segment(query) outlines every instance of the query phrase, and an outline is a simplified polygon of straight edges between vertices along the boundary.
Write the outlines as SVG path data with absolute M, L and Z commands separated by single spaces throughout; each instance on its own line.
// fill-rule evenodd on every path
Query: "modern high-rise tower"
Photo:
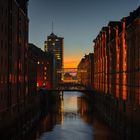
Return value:
M 53 32 L 47 37 L 47 41 L 44 42 L 44 48 L 45 52 L 50 52 L 55 56 L 56 60 L 57 69 L 58 73 L 58 81 L 59 83 L 62 79 L 63 75 L 60 73 L 58 72 L 62 71 L 63 67 L 63 57 L 64 43 L 64 39 L 65 38 L 61 37 L 56 36 Z

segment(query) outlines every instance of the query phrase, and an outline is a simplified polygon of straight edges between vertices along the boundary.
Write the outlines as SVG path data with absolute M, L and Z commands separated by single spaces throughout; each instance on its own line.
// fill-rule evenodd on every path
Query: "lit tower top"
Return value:
M 59 67 L 60 69 L 63 68 L 63 53 L 64 43 L 64 39 L 63 37 L 59 37 L 53 33 L 53 22 L 52 25 L 52 33 L 47 37 L 47 41 L 44 42 L 44 51 L 47 52 L 51 52 L 56 57 L 58 69 Z

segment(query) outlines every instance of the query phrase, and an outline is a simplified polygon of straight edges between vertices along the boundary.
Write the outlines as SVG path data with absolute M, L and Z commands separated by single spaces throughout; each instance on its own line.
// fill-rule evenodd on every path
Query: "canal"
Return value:
M 119 140 L 122 138 L 116 134 L 106 125 L 95 110 L 92 101 L 84 94 L 80 92 L 76 92 L 64 91 L 62 97 L 62 92 L 60 95 L 59 99 L 55 100 L 43 116 L 34 124 L 33 124 L 31 128 L 29 128 L 19 131 L 14 132 L 16 133 L 5 134 L 2 140 Z

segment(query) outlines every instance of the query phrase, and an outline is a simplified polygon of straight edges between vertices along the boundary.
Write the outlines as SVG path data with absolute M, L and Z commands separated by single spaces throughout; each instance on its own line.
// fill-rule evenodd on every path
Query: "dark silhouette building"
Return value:
M 51 89 L 55 88 L 57 79 L 56 78 L 56 68 L 55 59 L 53 54 L 49 52 L 45 52 L 41 50 L 41 49 L 37 47 L 33 44 L 29 44 L 29 48 L 31 49 L 33 55 L 36 57 L 37 61 L 37 80 L 36 82 L 37 88 L 41 88 L 43 87 L 47 89 Z
M 28 39 L 28 24 L 27 5 L 28 1 L 26 0 L 0 0 L 0 53 L 0 119 L 0 126 L 2 126 L 6 121 L 7 125 L 11 120 L 17 116 L 24 110 L 26 103 L 25 99 L 28 95 L 28 86 L 27 65 L 27 61 Z
M 36 94 L 37 90 L 37 69 L 38 63 L 37 65 L 38 60 L 36 54 L 34 52 L 32 45 L 29 44 L 28 53 L 28 93 L 31 95 Z

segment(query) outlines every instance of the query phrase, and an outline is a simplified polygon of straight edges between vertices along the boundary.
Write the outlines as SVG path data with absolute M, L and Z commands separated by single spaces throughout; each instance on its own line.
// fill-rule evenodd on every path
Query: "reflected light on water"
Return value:
M 64 112 L 77 112 L 78 108 L 77 107 L 77 98 L 72 96 L 73 97 L 65 97 L 64 104 Z
M 44 114 L 43 118 L 40 119 L 38 123 L 35 124 L 34 128 L 29 131 L 25 132 L 21 132 L 18 134 L 13 134 L 10 138 L 10 139 L 5 139 L 7 140 L 37 140 L 121 140 L 120 137 L 118 139 L 117 134 L 114 134 L 100 118 L 98 114 L 94 111 L 94 107 L 92 103 L 90 102 L 89 101 L 89 97 L 87 100 L 87 96 L 84 96 L 84 94 L 80 92 L 63 92 L 63 96 L 59 97 L 61 98 L 54 98 L 57 100 L 49 106 L 49 111 Z

